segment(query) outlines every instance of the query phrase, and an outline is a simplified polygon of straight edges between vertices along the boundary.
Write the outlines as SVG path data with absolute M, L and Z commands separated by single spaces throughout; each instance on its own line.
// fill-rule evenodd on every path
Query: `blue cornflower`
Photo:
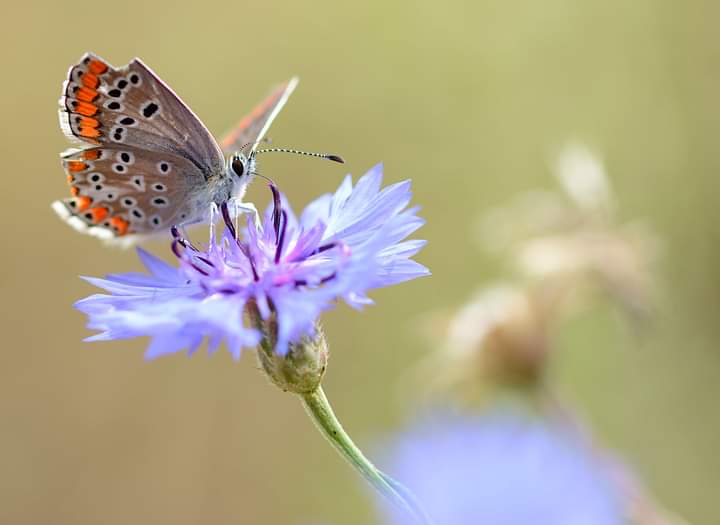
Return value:
M 192 354 L 206 338 L 212 353 L 224 339 L 233 357 L 239 357 L 241 348 L 256 346 L 262 338 L 261 331 L 248 323 L 246 313 L 250 307 L 265 321 L 271 320 L 277 331 L 275 351 L 281 355 L 287 354 L 289 344 L 315 334 L 317 317 L 339 299 L 356 308 L 372 303 L 366 294 L 369 290 L 398 283 L 428 274 L 428 269 L 411 259 L 424 245 L 424 241 L 404 240 L 425 222 L 416 215 L 417 208 L 408 208 L 411 197 L 409 180 L 381 189 L 382 165 L 376 165 L 353 186 L 349 175 L 335 193 L 322 196 L 309 204 L 298 218 L 273 186 L 274 202 L 262 218 L 249 216 L 244 232 L 236 232 L 225 205 L 223 211 L 226 227 L 218 240 L 212 235 L 206 248 L 198 249 L 175 233 L 173 249 L 180 262 L 177 268 L 138 248 L 138 254 L 150 274 L 128 273 L 85 279 L 110 293 L 94 295 L 77 302 L 75 306 L 89 317 L 89 328 L 102 331 L 87 340 L 106 340 L 145 336 L 153 338 L 145 356 L 151 358 L 185 349 Z
M 414 427 L 389 447 L 387 472 L 404 480 L 436 523 L 450 525 L 580 525 L 620 525 L 626 523 L 620 490 L 611 478 L 609 465 L 590 450 L 574 434 L 545 422 L 515 413 L 499 411 L 480 415 L 436 414 Z M 380 504 L 388 524 L 403 525 L 412 523 L 407 516 Z

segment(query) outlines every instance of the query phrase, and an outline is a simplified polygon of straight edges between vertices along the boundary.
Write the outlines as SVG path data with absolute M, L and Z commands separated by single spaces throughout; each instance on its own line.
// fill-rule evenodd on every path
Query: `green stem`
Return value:
M 431 521 L 410 491 L 401 484 L 375 467 L 355 444 L 346 432 L 336 417 L 322 387 L 318 387 L 315 391 L 300 395 L 305 409 L 317 427 L 330 443 L 369 483 L 392 503 L 413 515 L 417 523 L 429 525 Z

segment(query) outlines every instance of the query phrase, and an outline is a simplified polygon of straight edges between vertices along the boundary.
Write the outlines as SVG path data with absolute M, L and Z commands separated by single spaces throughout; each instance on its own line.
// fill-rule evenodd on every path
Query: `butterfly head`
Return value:
M 226 180 L 232 181 L 232 196 L 238 198 L 242 198 L 249 184 L 256 174 L 255 161 L 256 163 L 255 155 L 251 152 L 248 156 L 239 150 L 229 156 L 226 161 Z
M 253 163 L 243 152 L 234 152 L 227 160 L 227 164 L 226 168 L 228 175 L 235 179 L 239 179 L 243 180 L 248 178 L 251 174 L 251 168 Z

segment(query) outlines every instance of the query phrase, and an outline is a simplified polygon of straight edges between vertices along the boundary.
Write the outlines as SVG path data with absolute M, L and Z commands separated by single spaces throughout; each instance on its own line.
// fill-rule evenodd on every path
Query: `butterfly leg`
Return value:
M 194 251 L 198 251 L 196 247 L 191 243 L 186 227 L 204 222 L 204 218 L 197 218 L 193 220 L 188 220 L 175 224 L 170 228 L 170 232 L 173 239 L 173 251 L 175 251 L 178 245 L 186 249 L 191 249 Z M 217 207 L 213 204 L 210 209 L 209 216 L 212 222 L 214 215 L 212 214 L 217 214 Z M 213 224 L 211 221 L 211 235 L 213 232 L 212 228 Z
M 190 241 L 185 228 L 185 224 L 177 226 L 172 226 L 170 231 L 173 239 L 171 247 L 176 256 L 181 257 L 180 251 L 178 247 L 181 247 L 185 249 L 190 249 L 197 252 L 199 251 Z
M 210 204 L 210 210 L 208 215 L 209 231 L 209 239 L 215 239 L 216 233 L 216 226 L 218 221 L 226 220 L 223 215 L 227 212 L 234 223 L 235 232 L 238 232 L 238 217 L 240 213 L 236 211 L 233 216 L 233 212 L 236 208 L 231 199 L 231 200 L 219 206 L 214 202 Z
M 213 242 L 215 238 L 215 225 L 216 221 L 222 218 L 222 216 L 219 207 L 214 202 L 210 204 L 209 223 L 209 236 L 210 242 Z
M 256 228 L 260 229 L 261 223 L 260 215 L 254 204 L 241 201 L 240 199 L 230 199 L 228 202 L 228 207 L 236 223 L 236 231 L 238 231 L 237 226 L 237 221 L 240 215 L 244 213 L 248 213 L 252 214 Z

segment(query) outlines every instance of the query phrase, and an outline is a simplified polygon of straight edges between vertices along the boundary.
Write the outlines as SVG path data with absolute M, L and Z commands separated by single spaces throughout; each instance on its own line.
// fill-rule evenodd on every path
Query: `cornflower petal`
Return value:
M 234 226 L 228 224 L 218 239 L 212 234 L 207 247 L 198 248 L 181 238 L 178 230 L 174 229 L 173 251 L 180 261 L 177 268 L 139 248 L 138 255 L 149 273 L 124 273 L 101 278 L 85 277 L 86 281 L 106 291 L 78 301 L 75 306 L 89 317 L 88 327 L 101 331 L 87 340 L 105 340 L 147 336 L 152 339 L 146 354 L 148 359 L 185 350 L 191 354 L 207 339 L 209 352 L 213 352 L 223 340 L 236 359 L 242 348 L 256 346 L 262 335 L 256 327 L 247 325 L 247 309 L 250 304 L 266 321 L 275 316 L 277 331 L 276 353 L 283 355 L 292 343 L 305 336 L 314 336 L 319 315 L 342 300 L 356 309 L 373 302 L 365 295 L 371 289 L 401 282 L 428 274 L 428 269 L 411 259 L 425 242 L 404 240 L 425 222 L 416 215 L 418 208 L 408 208 L 411 197 L 409 180 L 381 189 L 383 166 L 379 164 L 358 180 L 354 187 L 348 175 L 334 194 L 323 195 L 309 204 L 298 218 L 284 196 L 278 194 L 279 209 L 272 203 L 257 223 L 254 217 L 248 217 L 244 228 L 236 239 Z M 229 217 L 225 206 L 222 217 Z

